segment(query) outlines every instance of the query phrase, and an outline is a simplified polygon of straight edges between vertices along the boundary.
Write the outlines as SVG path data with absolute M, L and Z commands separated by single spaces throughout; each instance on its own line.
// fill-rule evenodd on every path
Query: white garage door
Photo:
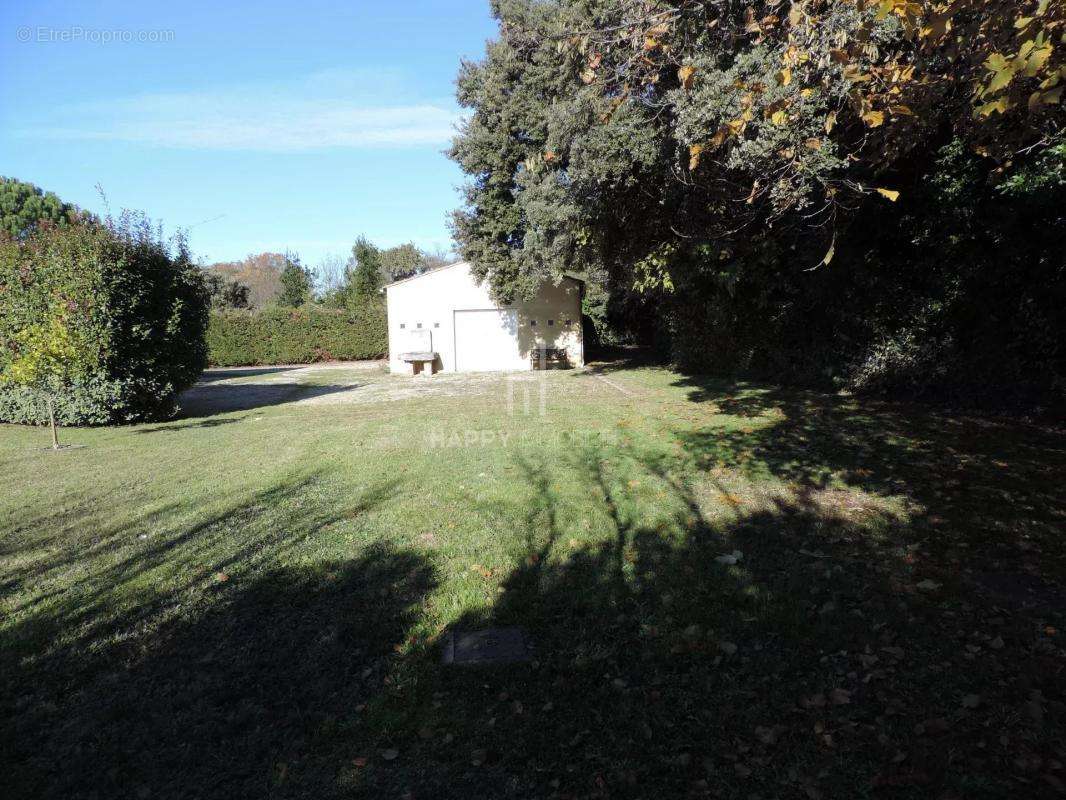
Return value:
M 491 371 L 520 369 L 523 365 L 519 350 L 517 311 L 512 309 L 455 310 L 455 324 L 456 370 L 461 371 Z

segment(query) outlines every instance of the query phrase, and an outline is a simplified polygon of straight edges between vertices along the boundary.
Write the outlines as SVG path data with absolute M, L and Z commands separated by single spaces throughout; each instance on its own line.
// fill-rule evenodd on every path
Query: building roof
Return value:
M 469 266 L 468 262 L 461 261 L 439 267 L 402 279 L 387 284 L 382 287 L 383 290 L 394 286 L 412 281 L 449 269 L 459 266 Z
M 392 287 L 432 275 L 448 269 L 461 266 L 470 267 L 470 262 L 460 261 L 451 264 L 433 269 L 387 284 L 381 288 L 382 291 Z M 583 283 L 585 283 L 585 279 L 570 273 L 564 273 L 564 277 Z

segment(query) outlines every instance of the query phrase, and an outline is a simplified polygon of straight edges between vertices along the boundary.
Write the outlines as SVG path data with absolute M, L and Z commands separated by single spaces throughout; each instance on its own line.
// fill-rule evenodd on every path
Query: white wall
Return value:
M 492 301 L 487 284 L 478 285 L 470 273 L 469 263 L 460 263 L 387 287 L 388 330 L 391 370 L 403 373 L 408 366 L 398 358 L 400 353 L 421 349 L 420 342 L 411 334 L 421 322 L 423 331 L 431 331 L 433 349 L 441 356 L 437 368 L 446 371 L 455 371 L 454 311 L 459 310 L 490 309 L 502 307 Z M 530 369 L 530 351 L 545 347 L 566 349 L 572 364 L 581 366 L 584 362 L 580 307 L 581 282 L 566 277 L 557 287 L 546 282 L 533 300 L 512 305 L 518 312 L 521 364 L 500 366 L 507 369 L 514 367 Z

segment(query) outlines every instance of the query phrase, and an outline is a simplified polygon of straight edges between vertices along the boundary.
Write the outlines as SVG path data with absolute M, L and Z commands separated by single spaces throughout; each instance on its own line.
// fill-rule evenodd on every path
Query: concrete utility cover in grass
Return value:
M 449 633 L 444 644 L 443 664 L 477 665 L 508 664 L 530 661 L 530 654 L 526 636 L 523 630 L 516 626 L 483 629 L 479 631 L 454 631 Z

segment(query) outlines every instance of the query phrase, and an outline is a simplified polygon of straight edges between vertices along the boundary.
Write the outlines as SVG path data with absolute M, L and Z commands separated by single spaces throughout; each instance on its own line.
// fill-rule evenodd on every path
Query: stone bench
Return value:
M 399 359 L 409 365 L 410 372 L 407 374 L 414 375 L 432 376 L 435 372 L 438 355 L 436 352 L 426 351 L 416 352 L 400 353 Z

